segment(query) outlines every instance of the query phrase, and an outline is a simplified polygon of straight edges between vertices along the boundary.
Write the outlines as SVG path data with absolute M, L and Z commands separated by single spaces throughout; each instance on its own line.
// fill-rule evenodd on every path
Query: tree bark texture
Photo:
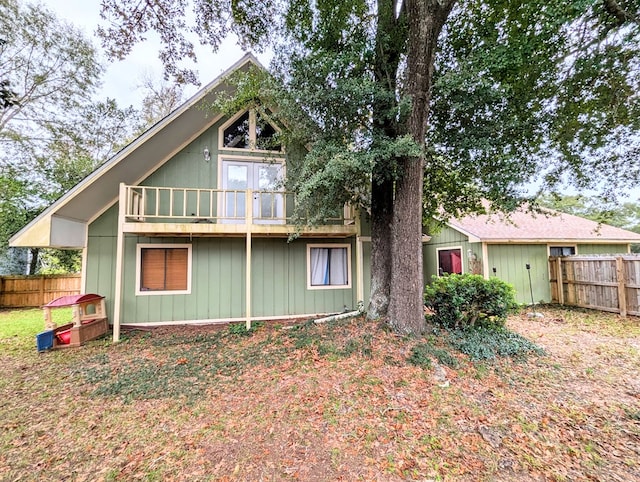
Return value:
M 422 205 L 424 170 L 424 155 L 417 158 L 406 157 L 399 160 L 399 177 L 396 183 L 393 220 L 393 232 L 391 280 L 391 292 L 389 310 L 389 323 L 395 332 L 413 334 L 421 334 L 426 328 L 423 307 L 423 291 L 424 287 L 422 245 Z M 438 37 L 455 1 L 433 0 L 406 0 L 407 18 L 409 27 L 407 61 L 406 92 L 412 99 L 412 107 L 408 122 L 408 131 L 416 143 L 424 147 L 436 49 Z
M 30 258 L 28 272 L 29 275 L 35 275 L 37 270 L 39 257 L 40 252 L 40 248 L 29 248 L 30 254 Z
M 387 319 L 390 296 L 391 280 L 392 236 L 394 176 L 390 160 L 378 160 L 373 172 L 371 211 L 372 216 L 371 277 L 371 295 L 367 313 L 370 320 Z M 373 124 L 378 136 L 384 136 L 389 139 L 395 138 L 399 132 L 397 124 L 390 114 L 397 106 L 394 96 L 396 90 L 398 65 L 403 51 L 406 38 L 402 19 L 396 17 L 395 8 L 395 0 L 378 0 L 378 19 L 376 35 L 376 48 L 374 74 L 377 84 L 383 87 L 382 91 L 390 95 L 378 95 L 373 104 Z
M 372 187 L 371 224 L 372 239 L 371 250 L 371 288 L 370 301 L 367 310 L 367 317 L 371 320 L 387 319 L 390 296 L 391 284 L 392 226 L 393 214 L 393 180 L 389 179 L 380 183 L 374 182 Z

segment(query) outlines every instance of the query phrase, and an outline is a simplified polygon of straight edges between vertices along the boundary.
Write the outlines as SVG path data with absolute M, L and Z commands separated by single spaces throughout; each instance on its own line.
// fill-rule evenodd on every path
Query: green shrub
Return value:
M 458 368 L 458 360 L 445 349 L 435 347 L 429 343 L 422 343 L 413 347 L 408 360 L 411 364 L 425 368 L 431 368 L 431 359 L 434 358 L 440 363 L 452 368 Z
M 495 328 L 504 326 L 509 313 L 516 311 L 518 307 L 515 298 L 515 291 L 512 286 L 497 278 L 486 279 L 479 275 L 458 274 L 451 274 L 440 277 L 433 277 L 433 281 L 425 290 L 425 305 L 434 311 L 433 322 L 447 328 L 486 327 Z
M 248 336 L 252 334 L 255 329 L 256 328 L 252 326 L 248 331 L 244 322 L 239 323 L 230 323 L 227 329 L 229 334 L 233 336 Z
M 488 360 L 492 360 L 498 357 L 509 357 L 515 359 L 523 359 L 530 355 L 544 355 L 544 350 L 535 344 L 518 334 L 510 331 L 505 328 L 478 328 L 471 330 L 458 330 L 454 331 L 449 334 L 449 344 L 456 349 L 469 356 L 472 361 Z

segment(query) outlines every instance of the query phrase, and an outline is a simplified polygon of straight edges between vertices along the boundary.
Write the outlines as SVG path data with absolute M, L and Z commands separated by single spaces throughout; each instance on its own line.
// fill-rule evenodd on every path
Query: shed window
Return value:
M 153 294 L 166 293 L 170 294 L 189 293 L 190 289 L 191 254 L 191 246 L 180 245 L 176 246 L 138 245 L 138 252 L 139 265 L 138 275 L 137 294 Z
M 576 250 L 575 246 L 551 246 L 549 249 L 549 255 L 554 257 L 561 256 L 568 256 L 576 254 Z
M 462 253 L 461 249 L 457 248 L 455 249 L 442 249 L 438 250 L 438 275 L 449 274 L 462 274 Z
M 350 277 L 350 245 L 308 245 L 308 289 L 337 288 L 349 288 L 351 284 Z

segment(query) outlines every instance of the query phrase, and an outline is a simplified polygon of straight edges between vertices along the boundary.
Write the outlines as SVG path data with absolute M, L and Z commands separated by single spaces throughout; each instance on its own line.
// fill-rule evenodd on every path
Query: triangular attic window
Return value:
M 282 147 L 278 139 L 278 129 L 275 127 L 254 110 L 245 112 L 233 119 L 222 128 L 222 147 L 232 149 L 248 149 L 266 151 L 281 151 Z

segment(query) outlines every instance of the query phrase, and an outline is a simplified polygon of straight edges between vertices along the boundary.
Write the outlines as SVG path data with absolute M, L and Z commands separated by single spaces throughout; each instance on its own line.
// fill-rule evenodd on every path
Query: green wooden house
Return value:
M 506 217 L 500 214 L 469 216 L 449 221 L 441 231 L 431 237 L 424 245 L 425 282 L 429 282 L 432 277 L 448 273 L 470 273 L 481 274 L 487 277 L 496 276 L 513 285 L 516 289 L 518 302 L 530 304 L 532 299 L 536 302 L 551 302 L 549 256 L 566 256 L 576 254 L 609 254 L 630 252 L 630 244 L 640 243 L 640 234 L 598 223 L 582 218 L 549 210 L 537 214 L 521 209 Z
M 349 207 L 322 226 L 298 228 L 291 219 L 295 198 L 284 187 L 290 160 L 273 139 L 278 129 L 252 109 L 226 116 L 209 108 L 220 93 L 230 91 L 229 75 L 260 64 L 249 54 L 110 159 L 10 239 L 10 246 L 82 249 L 82 292 L 103 294 L 116 342 L 122 325 L 197 324 L 310 317 L 349 311 L 368 301 L 370 288 L 370 240 L 368 223 Z M 630 243 L 640 242 L 640 235 L 569 216 L 535 218 L 516 212 L 508 223 L 495 216 L 457 219 L 424 244 L 425 282 L 435 274 L 449 272 L 473 272 L 499 276 L 515 285 L 520 301 L 527 302 L 529 263 L 535 299 L 549 301 L 550 292 L 547 256 L 556 254 L 628 252 Z M 293 242 L 288 239 L 294 231 L 299 235 Z
M 305 317 L 353 310 L 368 297 L 368 278 L 369 238 L 363 236 L 359 217 L 348 207 L 327 225 L 300 229 L 298 239 L 288 242 L 289 235 L 298 229 L 291 220 L 294 197 L 283 188 L 287 170 L 287 154 L 271 141 L 278 129 L 250 109 L 228 117 L 207 108 L 219 93 L 232 89 L 226 80 L 230 74 L 260 64 L 249 54 L 108 161 L 56 202 L 11 239 L 11 246 L 74 248 L 83 249 L 82 292 L 105 295 L 116 342 L 119 338 L 121 325 L 193 324 Z

